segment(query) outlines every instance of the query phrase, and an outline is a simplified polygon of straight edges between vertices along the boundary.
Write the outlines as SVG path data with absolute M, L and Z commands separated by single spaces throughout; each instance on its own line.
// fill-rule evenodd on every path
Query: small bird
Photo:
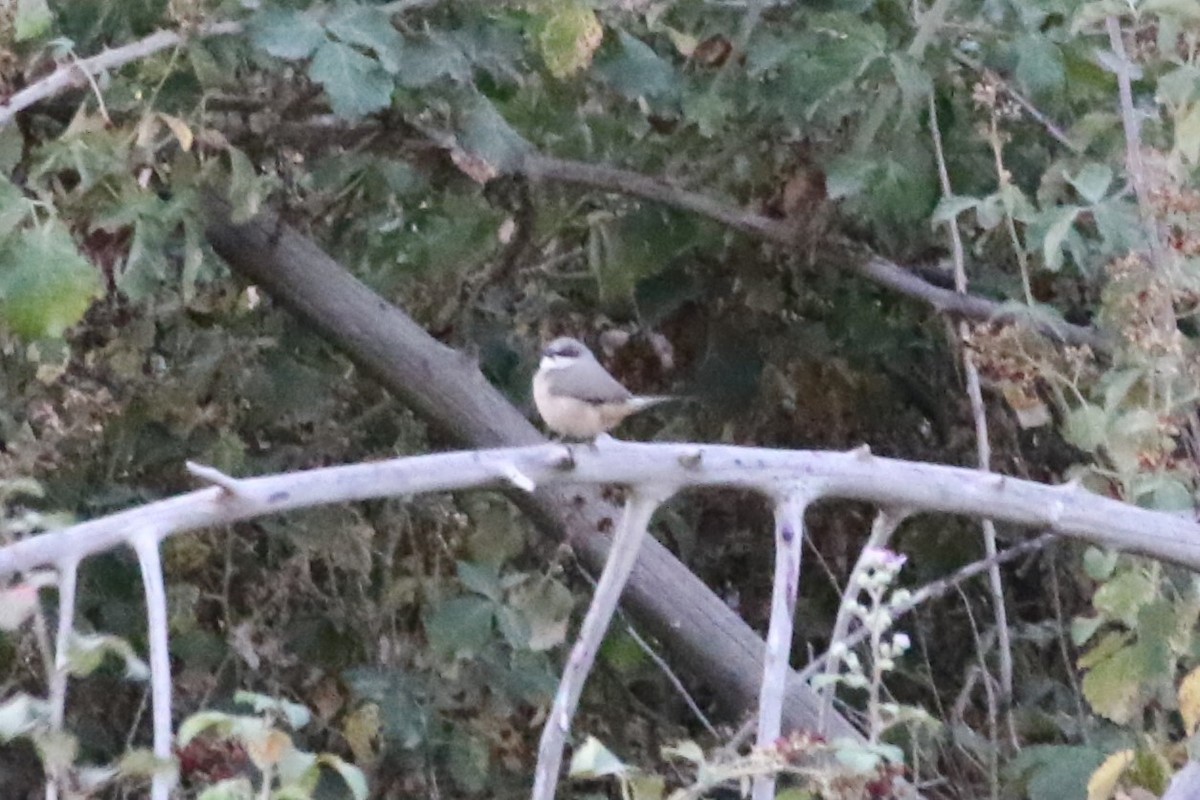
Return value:
M 552 341 L 544 348 L 539 368 L 533 379 L 533 396 L 537 410 L 548 427 L 562 436 L 583 440 L 591 440 L 615 427 L 628 416 L 653 405 L 675 399 L 669 396 L 635 396 L 608 372 L 585 345 L 573 338 L 562 337 Z

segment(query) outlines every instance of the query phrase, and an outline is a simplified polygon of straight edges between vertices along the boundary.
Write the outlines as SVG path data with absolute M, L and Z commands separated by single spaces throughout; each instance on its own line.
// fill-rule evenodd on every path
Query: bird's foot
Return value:
M 569 442 L 564 441 L 560 441 L 562 448 L 562 452 L 554 459 L 553 463 L 556 468 L 565 471 L 576 469 L 577 464 L 572 446 Z

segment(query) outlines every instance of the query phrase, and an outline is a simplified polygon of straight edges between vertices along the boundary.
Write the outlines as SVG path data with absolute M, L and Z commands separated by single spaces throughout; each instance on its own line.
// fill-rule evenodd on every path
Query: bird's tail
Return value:
M 662 403 L 677 401 L 684 399 L 678 396 L 634 396 L 631 401 L 635 411 L 639 411 Z

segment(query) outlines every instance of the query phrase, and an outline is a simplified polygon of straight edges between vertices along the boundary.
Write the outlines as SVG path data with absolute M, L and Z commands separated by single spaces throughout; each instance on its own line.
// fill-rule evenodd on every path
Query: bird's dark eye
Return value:
M 574 344 L 567 343 L 556 345 L 549 347 L 544 351 L 544 355 L 553 358 L 559 357 L 572 358 L 578 358 L 582 354 L 580 348 Z

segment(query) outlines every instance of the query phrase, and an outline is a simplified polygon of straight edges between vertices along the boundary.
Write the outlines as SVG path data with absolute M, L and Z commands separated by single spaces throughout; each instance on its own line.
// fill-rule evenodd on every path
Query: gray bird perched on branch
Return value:
M 651 406 L 675 399 L 670 396 L 635 396 L 603 367 L 588 348 L 576 339 L 562 337 L 552 341 L 544 348 L 539 368 L 533 379 L 533 395 L 536 408 L 547 426 L 556 433 L 571 438 L 589 440 L 614 428 L 628 416 Z

